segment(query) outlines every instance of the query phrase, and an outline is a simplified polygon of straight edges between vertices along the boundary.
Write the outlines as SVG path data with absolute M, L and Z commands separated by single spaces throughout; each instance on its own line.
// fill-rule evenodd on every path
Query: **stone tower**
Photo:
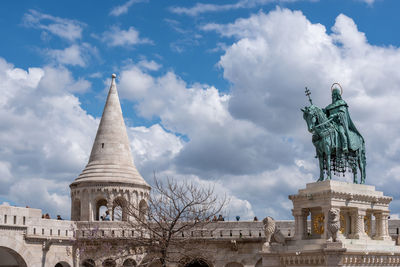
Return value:
M 110 216 L 110 220 L 129 220 L 127 213 L 127 207 L 137 207 L 139 211 L 146 207 L 146 201 L 149 195 L 150 187 L 141 176 L 134 165 L 125 124 L 123 117 L 115 81 L 116 76 L 114 73 L 106 102 L 88 163 L 83 171 L 70 186 L 71 192 L 71 219 L 77 221 L 98 221 L 107 209 Z

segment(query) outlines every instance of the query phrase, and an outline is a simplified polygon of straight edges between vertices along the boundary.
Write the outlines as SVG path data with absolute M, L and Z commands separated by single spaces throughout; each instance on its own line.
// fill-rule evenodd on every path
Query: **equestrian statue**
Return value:
M 310 95 L 312 93 L 306 88 L 305 92 L 310 102 L 310 106 L 303 108 L 303 118 L 306 120 L 309 132 L 312 133 L 312 141 L 316 149 L 317 158 L 319 159 L 320 175 L 318 181 L 323 181 L 325 171 L 326 173 L 326 179 L 330 180 L 332 171 L 337 175 L 344 174 L 348 170 L 353 173 L 353 182 L 358 184 L 357 177 L 357 169 L 359 169 L 361 178 L 360 184 L 364 184 L 366 175 L 365 170 L 366 165 L 365 148 L 365 144 L 364 139 L 355 126 L 350 117 L 347 103 L 343 100 L 341 96 L 343 92 L 342 88 L 339 83 L 334 83 L 331 88 L 332 98 L 332 103 L 323 109 L 313 105 Z

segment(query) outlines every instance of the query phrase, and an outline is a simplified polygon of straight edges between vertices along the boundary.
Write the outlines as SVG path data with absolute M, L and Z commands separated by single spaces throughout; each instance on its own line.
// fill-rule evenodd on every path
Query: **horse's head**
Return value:
M 303 111 L 303 117 L 307 123 L 308 131 L 312 133 L 314 130 L 317 123 L 317 116 L 315 108 L 314 107 L 316 106 L 311 105 L 311 106 L 300 109 Z

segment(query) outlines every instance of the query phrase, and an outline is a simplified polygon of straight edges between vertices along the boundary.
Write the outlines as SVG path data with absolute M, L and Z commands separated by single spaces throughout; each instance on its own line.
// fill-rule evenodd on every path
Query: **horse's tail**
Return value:
M 363 139 L 362 144 L 361 159 L 362 163 L 363 161 L 364 166 L 366 166 L 366 156 L 365 143 Z

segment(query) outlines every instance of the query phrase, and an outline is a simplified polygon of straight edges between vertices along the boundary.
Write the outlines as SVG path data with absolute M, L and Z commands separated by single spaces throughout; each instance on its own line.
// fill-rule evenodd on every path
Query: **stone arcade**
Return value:
M 260 222 L 216 222 L 212 231 L 201 229 L 193 235 L 209 248 L 210 253 L 199 255 L 197 266 L 223 267 L 266 266 L 400 266 L 400 248 L 394 240 L 398 239 L 400 222 L 396 220 L 389 220 L 389 204 L 392 198 L 376 190 L 374 186 L 352 184 L 335 181 L 325 181 L 308 184 L 296 194 L 288 197 L 293 201 L 293 210 L 294 221 L 275 221 L 269 217 Z M 37 209 L 0 205 L 0 267 L 9 266 L 36 267 L 43 266 L 50 267 L 85 266 L 89 263 L 99 266 L 134 266 L 149 262 L 151 267 L 157 266 L 144 251 L 138 250 L 115 259 L 105 253 L 99 258 L 87 256 L 81 257 L 77 254 L 74 239 L 89 234 L 91 228 L 101 231 L 105 239 L 122 244 L 134 234 L 121 228 L 116 216 L 116 209 L 120 211 L 123 221 L 130 220 L 125 211 L 127 203 L 137 206 L 139 211 L 145 210 L 150 188 L 134 166 L 115 82 L 115 75 L 113 75 L 110 89 L 100 123 L 87 166 L 71 185 L 71 221 L 64 221 L 41 218 L 42 211 Z M 104 210 L 108 211 L 110 221 L 99 221 Z

